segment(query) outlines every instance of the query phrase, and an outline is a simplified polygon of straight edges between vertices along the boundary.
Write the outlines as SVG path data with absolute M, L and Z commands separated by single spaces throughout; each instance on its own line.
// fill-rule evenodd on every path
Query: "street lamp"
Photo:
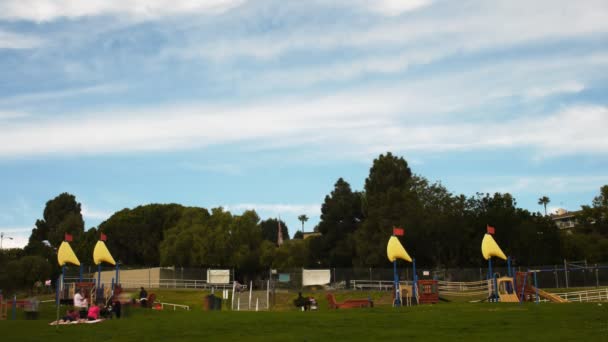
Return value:
M 13 239 L 12 237 L 5 236 L 4 233 L 0 233 L 0 249 L 4 248 L 2 247 L 2 243 L 5 237 L 6 238 L 10 240 L 14 240 Z

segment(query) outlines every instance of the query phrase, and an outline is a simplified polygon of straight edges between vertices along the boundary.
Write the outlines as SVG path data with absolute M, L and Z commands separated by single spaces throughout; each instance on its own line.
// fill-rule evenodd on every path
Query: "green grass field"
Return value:
M 42 306 L 40 319 L 35 321 L 0 321 L 0 341 L 150 341 L 187 340 L 226 341 L 230 340 L 251 341 L 395 341 L 399 340 L 438 341 L 608 341 L 608 304 L 599 305 L 595 303 L 542 304 L 464 303 L 446 303 L 396 309 L 383 305 L 370 309 L 328 310 L 322 300 L 320 310 L 311 312 L 300 312 L 286 305 L 282 311 L 260 312 L 206 312 L 201 309 L 201 292 L 173 291 L 157 291 L 163 300 L 193 306 L 192 311 L 158 311 L 132 308 L 128 317 L 97 323 L 55 327 L 47 325 L 55 316 L 54 306 L 50 303 Z M 295 294 L 286 294 L 279 300 L 288 302 Z M 341 298 L 352 297 L 347 294 L 341 294 Z M 381 294 L 374 294 L 382 302 Z

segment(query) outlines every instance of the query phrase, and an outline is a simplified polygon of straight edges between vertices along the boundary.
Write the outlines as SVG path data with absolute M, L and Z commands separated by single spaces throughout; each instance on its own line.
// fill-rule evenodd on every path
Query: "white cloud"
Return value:
M 253 210 L 266 212 L 270 214 L 288 214 L 295 215 L 306 214 L 312 216 L 316 216 L 320 215 L 320 211 L 321 205 L 319 204 L 264 204 L 244 203 L 242 204 L 228 205 L 224 207 L 228 210 Z
M 223 174 L 232 175 L 238 175 L 242 174 L 242 167 L 241 165 L 225 163 L 210 163 L 188 162 L 183 162 L 178 165 L 184 169 L 194 171 L 207 172 Z
M 29 240 L 29 237 L 31 233 L 32 227 L 0 227 L 0 232 L 4 234 L 4 238 L 2 241 L 2 249 L 15 248 L 22 248 L 26 246 Z
M 0 30 L 0 49 L 30 49 L 39 47 L 46 43 L 44 40 L 38 37 L 10 32 L 6 31 Z
M 3 0 L 0 4 L 0 19 L 11 20 L 24 20 L 40 22 L 46 22 L 64 18 L 73 19 L 85 17 L 108 15 L 120 16 L 137 20 L 156 19 L 162 17 L 180 14 L 205 13 L 211 14 L 224 12 L 241 4 L 244 0 L 204 0 L 200 1 L 192 0 L 173 1 L 169 0 L 131 0 L 127 1 L 117 0 L 92 0 L 82 1 L 60 0 L 31 0 L 27 1 L 17 0 Z
M 84 205 L 82 205 L 81 210 L 82 214 L 85 219 L 102 220 L 108 219 L 113 213 L 105 211 L 100 210 L 92 209 Z
M 585 88 L 584 84 L 576 81 L 568 82 L 541 87 L 535 87 L 531 88 L 526 91 L 525 96 L 529 98 L 537 98 L 560 94 L 569 93 L 578 93 L 584 90 Z
M 369 10 L 388 16 L 397 16 L 402 14 L 408 12 L 422 8 L 430 5 L 433 2 L 430 0 L 378 0 L 374 1 L 363 1 Z
M 505 180 L 501 180 L 501 177 L 495 177 L 488 181 L 496 184 L 491 187 L 486 187 L 482 192 L 494 193 L 494 192 L 526 194 L 568 194 L 597 191 L 600 185 L 608 183 L 608 176 L 566 176 L 560 175 L 556 176 L 551 174 L 544 176 L 533 176 L 509 177 Z
M 216 39 L 200 38 L 195 34 L 185 32 L 189 37 L 187 45 L 167 48 L 165 55 L 189 58 L 203 57 L 221 61 L 227 58 L 244 56 L 262 59 L 275 58 L 294 51 L 302 52 L 353 49 L 372 51 L 393 48 L 407 48 L 408 52 L 433 49 L 437 58 L 454 54 L 472 53 L 482 50 L 508 47 L 531 42 L 570 38 L 608 32 L 608 6 L 604 0 L 592 0 L 584 3 L 568 1 L 538 1 L 522 3 L 509 1 L 473 2 L 466 7 L 459 2 L 444 2 L 436 6 L 432 16 L 416 16 L 400 21 L 382 21 L 360 25 L 333 26 L 297 27 L 275 32 L 267 32 L 236 38 L 219 35 Z M 398 14 L 400 9 L 406 9 L 417 4 L 426 5 L 426 1 L 380 1 L 364 3 L 369 7 L 385 9 L 386 13 Z
M 7 106 L 11 106 L 42 101 L 55 100 L 82 95 L 101 94 L 115 93 L 124 91 L 129 88 L 123 84 L 101 84 L 99 85 L 76 88 L 71 88 L 60 90 L 28 93 L 4 97 L 0 97 L 0 105 Z M 22 116 L 28 114 L 22 113 L 17 114 Z M 2 117 L 0 112 L 0 114 L 0 120 Z
M 477 95 L 482 91 L 483 84 L 460 92 L 436 94 L 437 81 L 416 83 L 412 86 L 353 90 L 331 95 L 276 99 L 225 106 L 213 106 L 198 104 L 170 105 L 161 107 L 114 110 L 110 112 L 83 113 L 64 118 L 41 119 L 25 122 L 8 122 L 0 127 L 0 157 L 59 154 L 92 154 L 140 151 L 157 151 L 204 147 L 212 145 L 239 143 L 249 148 L 280 149 L 295 146 L 304 146 L 314 150 L 321 146 L 328 155 L 345 149 L 369 156 L 387 150 L 400 151 L 444 151 L 530 147 L 540 155 L 549 156 L 579 153 L 608 154 L 608 139 L 603 128 L 608 126 L 608 108 L 601 106 L 572 106 L 546 115 L 531 117 L 518 116 L 514 119 L 502 120 L 470 120 L 460 115 L 457 121 L 450 113 L 477 107 L 484 103 Z M 444 83 L 455 82 L 454 86 L 447 84 L 448 89 L 457 89 L 456 84 L 465 84 L 460 77 L 440 80 Z

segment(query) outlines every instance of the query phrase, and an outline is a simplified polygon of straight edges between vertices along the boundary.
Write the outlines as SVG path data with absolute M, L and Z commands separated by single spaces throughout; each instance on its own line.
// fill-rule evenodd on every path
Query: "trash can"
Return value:
M 214 310 L 215 305 L 215 301 L 214 299 L 215 297 L 212 293 L 211 295 L 207 295 L 205 299 L 205 308 L 210 311 L 213 310 Z
M 222 298 L 220 297 L 214 297 L 214 310 L 218 310 L 221 311 L 222 307 Z

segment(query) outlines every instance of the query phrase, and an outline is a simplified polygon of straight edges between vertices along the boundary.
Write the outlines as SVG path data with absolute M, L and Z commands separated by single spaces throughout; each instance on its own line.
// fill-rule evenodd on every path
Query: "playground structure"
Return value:
M 98 266 L 98 274 L 97 281 L 83 281 L 83 266 L 80 262 L 71 248 L 69 242 L 73 239 L 69 234 L 65 234 L 65 237 L 58 251 L 58 261 L 59 265 L 62 269 L 62 274 L 58 280 L 56 292 L 56 304 L 71 304 L 74 296 L 77 289 L 80 289 L 83 296 L 90 303 L 105 303 L 113 293 L 118 284 L 119 266 L 115 261 L 107 248 L 105 244 L 106 236 L 102 233 L 99 241 L 97 242 L 93 252 L 93 258 L 94 264 Z M 107 287 L 101 281 L 101 265 L 103 262 L 116 266 L 116 278 L 112 280 L 111 287 Z M 80 267 L 80 275 L 77 282 L 69 283 L 65 283 L 65 270 L 67 264 L 75 265 Z
M 435 304 L 439 302 L 439 298 L 438 281 L 429 279 L 422 279 L 417 282 L 419 291 L 418 304 Z
M 413 299 L 415 304 L 417 301 L 417 297 L 416 293 L 417 281 L 415 259 L 412 259 L 398 239 L 397 236 L 403 236 L 405 231 L 401 228 L 397 228 L 393 227 L 393 234 L 389 239 L 387 246 L 387 256 L 389 261 L 393 263 L 394 283 L 393 285 L 394 289 L 394 295 L 393 306 L 398 307 L 402 305 L 403 298 L 397 269 L 397 258 L 412 263 L 413 273 L 413 280 L 412 291 L 407 293 L 410 298 L 406 299 L 406 303 L 410 305 Z
M 538 288 L 537 281 L 537 270 L 522 272 L 518 272 L 514 278 L 511 266 L 511 258 L 507 257 L 493 238 L 495 228 L 488 225 L 487 232 L 484 236 L 481 247 L 482 255 L 488 262 L 488 301 L 493 302 L 517 302 L 532 301 L 539 303 L 541 297 L 550 301 L 562 303 L 568 301 L 556 295 L 551 294 Z M 501 277 L 492 272 L 492 257 L 496 257 L 506 261 L 508 265 L 508 275 Z

